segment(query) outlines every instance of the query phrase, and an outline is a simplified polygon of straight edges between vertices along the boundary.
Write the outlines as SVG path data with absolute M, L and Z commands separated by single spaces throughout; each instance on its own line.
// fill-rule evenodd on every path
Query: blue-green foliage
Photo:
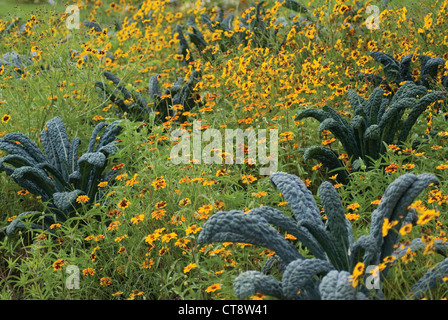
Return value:
M 152 76 L 149 80 L 148 92 L 149 100 L 146 99 L 144 95 L 139 92 L 128 90 L 121 80 L 113 74 L 109 72 L 104 72 L 104 76 L 114 84 L 114 88 L 103 82 L 97 81 L 94 86 L 102 92 L 101 98 L 106 105 L 111 102 L 117 105 L 121 114 L 125 114 L 134 121 L 140 121 L 152 123 L 154 120 L 159 123 L 164 122 L 173 117 L 181 117 L 171 107 L 175 105 L 182 105 L 184 111 L 190 111 L 195 105 L 195 93 L 193 89 L 199 81 L 201 77 L 200 71 L 193 70 L 187 82 L 180 77 L 174 82 L 172 87 L 168 88 L 162 93 L 159 87 L 159 75 Z
M 220 50 L 225 53 L 229 50 L 229 46 L 237 47 L 242 44 L 246 47 L 249 43 L 253 46 L 260 48 L 276 48 L 278 51 L 286 41 L 278 41 L 278 29 L 267 27 L 273 23 L 277 25 L 281 24 L 293 28 L 300 29 L 302 21 L 306 21 L 311 24 L 312 16 L 303 16 L 298 23 L 292 22 L 293 14 L 288 19 L 283 16 L 275 19 L 268 17 L 264 14 L 267 1 L 261 1 L 257 3 L 251 2 L 249 6 L 251 10 L 241 17 L 239 21 L 239 26 L 251 32 L 251 40 L 249 40 L 245 31 L 235 31 L 233 25 L 235 19 L 235 15 L 230 13 L 224 17 L 224 10 L 219 10 L 218 14 L 214 20 L 208 15 L 204 13 L 197 17 L 193 15 L 189 16 L 186 27 L 193 32 L 186 33 L 190 40 L 196 47 L 203 58 L 210 61 L 215 60 L 215 55 L 210 48 L 204 36 L 198 27 L 198 24 L 205 26 L 211 32 L 220 31 L 233 33 L 229 36 L 225 36 L 218 42 Z M 182 32 L 182 28 L 179 24 L 173 32 L 177 32 L 180 40 L 178 53 L 181 54 L 186 58 L 186 49 L 190 50 L 190 60 L 183 59 L 186 65 L 193 60 L 190 48 Z M 298 13 L 305 14 L 309 12 L 307 8 L 301 4 L 293 0 L 281 0 L 283 7 Z
M 120 79 L 109 71 L 105 71 L 104 74 L 105 78 L 112 82 L 115 87 L 113 90 L 106 83 L 98 81 L 95 83 L 95 87 L 101 90 L 104 94 L 103 98 L 105 105 L 109 101 L 117 105 L 121 114 L 126 113 L 135 120 L 142 121 L 147 120 L 152 111 L 143 95 L 136 91 L 129 91 Z
M 350 121 L 341 116 L 337 111 L 328 106 L 324 106 L 323 109 L 306 109 L 298 112 L 296 120 L 311 117 L 320 122 L 319 131 L 329 130 L 341 143 L 351 161 L 353 171 L 360 170 L 362 162 L 369 168 L 372 164 L 372 160 L 376 160 L 387 151 L 386 146 L 393 143 L 400 145 L 405 142 L 418 118 L 430 104 L 446 98 L 446 91 L 428 91 L 425 86 L 417 85 L 413 81 L 408 81 L 399 88 L 393 97 L 389 99 L 384 96 L 384 90 L 379 87 L 375 88 L 368 99 L 364 99 L 351 88 L 348 93 L 348 97 L 353 113 Z M 344 169 L 340 169 L 345 166 L 338 158 L 338 154 L 330 148 L 321 146 L 314 146 L 304 151 L 305 160 L 316 159 L 321 162 L 330 170 L 339 170 L 339 181 L 345 184 L 348 180 L 348 172 Z
M 418 85 L 422 85 L 429 89 L 434 89 L 438 81 L 437 77 L 438 73 L 439 67 L 445 65 L 445 59 L 438 57 L 432 57 L 425 55 L 418 55 L 420 63 L 420 75 L 416 80 L 412 74 L 411 64 L 415 55 L 411 54 L 403 56 L 399 62 L 390 54 L 373 50 L 370 54 L 376 61 L 382 64 L 385 79 L 378 75 L 360 73 L 359 78 L 364 79 L 376 85 L 383 85 L 388 91 L 392 92 L 391 84 L 400 85 L 401 82 L 412 81 Z M 440 82 L 445 89 L 448 89 L 448 76 L 442 76 Z
M 337 191 L 329 182 L 323 182 L 319 189 L 321 204 L 328 219 L 323 223 L 320 211 L 312 194 L 298 177 L 285 173 L 278 172 L 271 175 L 271 182 L 283 195 L 293 214 L 293 218 L 274 208 L 267 206 L 258 207 L 246 213 L 239 211 L 219 212 L 210 217 L 203 227 L 198 239 L 199 243 L 226 242 L 234 242 L 247 243 L 265 247 L 275 251 L 276 259 L 280 261 L 282 276 L 281 281 L 268 273 L 269 267 L 260 271 L 248 271 L 238 276 L 234 283 L 235 292 L 240 299 L 259 292 L 282 299 L 365 299 L 382 297 L 381 289 L 369 290 L 363 285 L 355 288 L 349 280 L 354 268 L 360 261 L 366 266 L 380 264 L 385 257 L 396 255 L 394 249 L 399 240 L 399 230 L 403 224 L 415 222 L 415 210 L 409 207 L 416 197 L 429 185 L 438 182 L 434 175 L 426 174 L 417 175 L 407 174 L 401 176 L 388 186 L 377 209 L 373 212 L 370 232 L 354 240 L 351 224 L 345 215 L 345 210 Z M 277 231 L 277 227 L 294 236 L 314 258 L 310 258 L 303 254 Z M 385 219 L 398 222 L 383 238 L 382 229 Z M 444 253 L 448 248 L 445 244 L 439 243 L 439 252 Z M 381 272 L 381 277 L 386 277 L 388 268 Z M 437 272 L 437 280 L 441 276 Z
M 29 138 L 25 135 L 20 133 L 11 133 L 4 136 L 0 141 L 0 149 L 5 151 L 9 154 L 0 159 L 0 169 L 13 179 L 18 185 L 37 196 L 41 197 L 42 201 L 47 203 L 48 213 L 44 220 L 49 223 L 62 222 L 69 218 L 78 204 L 75 201 L 78 196 L 85 195 L 89 197 L 89 204 L 99 200 L 98 184 L 102 181 L 108 181 L 115 171 L 104 172 L 108 164 L 108 156 L 116 152 L 116 138 L 121 130 L 117 120 L 111 124 L 100 123 L 94 128 L 88 144 L 86 153 L 78 157 L 80 142 L 80 138 L 75 138 L 70 142 L 62 118 L 56 117 L 47 122 L 45 128 L 41 133 L 41 141 L 45 151 L 43 151 Z M 6 229 L 8 235 L 14 231 L 14 227 L 10 227 Z M 21 216 L 19 220 L 31 217 L 29 213 Z M 13 226 L 21 225 L 15 219 Z M 102 130 L 102 135 L 97 139 Z

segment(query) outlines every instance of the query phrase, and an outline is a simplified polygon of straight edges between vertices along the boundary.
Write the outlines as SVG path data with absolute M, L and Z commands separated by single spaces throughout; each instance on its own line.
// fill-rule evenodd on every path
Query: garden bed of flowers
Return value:
M 10 12 L 0 17 L 0 299 L 7 300 L 133 300 L 243 300 L 330 299 L 439 300 L 448 298 L 448 217 L 448 103 L 448 1 L 360 1 L 344 0 L 222 1 L 74 0 L 65 7 L 40 4 L 31 12 Z

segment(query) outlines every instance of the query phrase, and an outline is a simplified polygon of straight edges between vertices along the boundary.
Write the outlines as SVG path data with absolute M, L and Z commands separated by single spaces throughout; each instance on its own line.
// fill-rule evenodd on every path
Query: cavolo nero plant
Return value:
M 408 138 L 412 128 L 417 121 L 419 116 L 424 112 L 429 105 L 440 100 L 446 100 L 446 91 L 428 91 L 425 86 L 418 85 L 411 81 L 406 81 L 390 99 L 385 97 L 384 90 L 380 87 L 375 88 L 368 99 L 364 99 L 351 88 L 348 92 L 348 97 L 353 113 L 350 122 L 329 106 L 325 106 L 321 109 L 307 109 L 299 111 L 296 116 L 296 120 L 312 117 L 320 122 L 319 132 L 326 130 L 331 132 L 341 143 L 351 162 L 353 171 L 358 171 L 364 164 L 368 168 L 387 151 L 386 147 L 390 144 L 402 145 Z M 347 170 L 343 169 L 344 165 L 336 151 L 330 148 L 322 146 L 311 146 L 304 151 L 305 160 L 315 158 L 330 170 L 338 171 L 338 180 L 343 183 L 349 182 L 349 174 Z
M 217 41 L 220 51 L 225 53 L 232 47 L 236 48 L 241 45 L 247 46 L 249 42 L 246 31 L 247 29 L 252 35 L 251 45 L 260 48 L 270 48 L 281 47 L 285 41 L 278 41 L 278 29 L 269 27 L 273 24 L 278 25 L 288 25 L 295 28 L 300 28 L 300 23 L 293 24 L 284 17 L 275 18 L 269 17 L 265 14 L 265 9 L 266 1 L 261 1 L 256 4 L 251 2 L 246 14 L 240 17 L 238 27 L 240 27 L 238 31 L 234 28 L 235 15 L 230 13 L 224 17 L 224 10 L 220 10 L 214 19 L 204 12 L 201 16 L 190 15 L 185 26 L 189 31 L 185 34 L 194 45 L 205 60 L 215 60 L 215 55 L 210 48 L 209 44 L 198 26 L 198 23 L 204 26 L 212 33 L 219 32 L 226 32 L 232 34 L 221 38 Z M 178 25 L 174 31 L 178 33 L 179 39 L 179 53 L 186 57 L 186 50 L 189 50 L 189 60 L 183 59 L 186 64 L 193 60 L 192 54 L 182 30 L 182 26 Z M 304 14 L 308 13 L 308 9 L 301 4 L 293 0 L 278 1 L 283 7 L 298 13 Z
M 385 78 L 378 75 L 360 73 L 358 77 L 374 84 L 375 85 L 382 85 L 390 92 L 392 92 L 391 84 L 399 85 L 406 81 L 413 81 L 418 85 L 422 85 L 429 89 L 434 89 L 439 81 L 437 78 L 439 67 L 445 65 L 445 60 L 440 57 L 431 57 L 427 55 L 418 55 L 420 63 L 420 72 L 418 77 L 414 78 L 412 73 L 411 64 L 414 59 L 414 54 L 404 55 L 398 62 L 391 54 L 377 51 L 373 51 L 369 54 L 376 61 L 382 64 Z M 445 89 L 448 90 L 448 76 L 444 75 L 440 78 L 440 82 Z
M 261 206 L 246 213 L 235 210 L 225 212 L 221 211 L 211 216 L 204 225 L 198 239 L 201 244 L 216 242 L 230 242 L 247 243 L 268 248 L 275 252 L 275 256 L 281 263 L 281 279 L 269 274 L 268 261 L 262 271 L 248 271 L 241 274 L 234 281 L 234 293 L 241 299 L 259 292 L 280 299 L 369 299 L 384 298 L 381 288 L 369 290 L 363 282 L 353 287 L 351 276 L 356 265 L 360 262 L 367 266 L 380 264 L 386 257 L 399 255 L 407 251 L 406 247 L 395 253 L 394 249 L 400 238 L 399 230 L 404 224 L 416 222 L 416 210 L 410 206 L 416 197 L 431 183 L 437 183 L 436 177 L 430 174 L 406 174 L 401 176 L 388 186 L 377 209 L 372 212 L 370 231 L 355 240 L 350 221 L 346 218 L 343 205 L 337 191 L 330 182 L 323 182 L 319 189 L 320 198 L 327 220 L 323 222 L 319 208 L 312 194 L 299 177 L 278 171 L 270 176 L 272 184 L 282 193 L 294 216 L 294 219 L 279 210 L 268 206 Z M 440 282 L 447 272 L 448 258 L 432 269 L 413 286 L 414 297 L 421 297 L 423 293 L 432 288 Z M 285 239 L 277 229 L 281 229 L 296 237 L 313 257 L 303 256 L 291 242 Z M 384 238 L 382 228 L 386 220 L 397 223 Z M 446 254 L 448 247 L 439 241 L 436 245 L 437 251 Z M 387 274 L 389 266 L 378 275 L 383 279 Z M 413 242 L 411 250 L 419 249 L 418 243 Z
M 192 90 L 201 79 L 201 73 L 193 69 L 186 83 L 181 76 L 176 80 L 171 87 L 162 92 L 159 86 L 159 81 L 160 75 L 155 75 L 150 78 L 148 82 L 148 101 L 143 94 L 134 90 L 128 90 L 121 79 L 110 72 L 106 71 L 103 75 L 116 87 L 112 88 L 104 82 L 98 81 L 94 85 L 102 92 L 101 97 L 105 105 L 111 102 L 117 105 L 120 114 L 127 114 L 133 121 L 154 122 L 160 123 L 166 121 L 168 117 L 181 116 L 172 107 L 176 105 L 181 105 L 183 111 L 190 111 L 200 100 L 200 96 Z
M 14 133 L 6 134 L 0 141 L 0 149 L 5 151 L 9 154 L 0 159 L 0 171 L 5 173 L 9 176 L 20 186 L 35 195 L 41 197 L 42 202 L 47 203 L 46 213 L 32 211 L 22 213 L 7 226 L 0 230 L 0 237 L 11 234 L 18 228 L 23 228 L 27 226 L 22 222 L 31 220 L 33 227 L 46 229 L 51 224 L 65 221 L 75 214 L 76 210 L 81 204 L 75 201 L 80 196 L 88 196 L 85 206 L 100 200 L 101 194 L 98 184 L 103 181 L 112 183 L 116 170 L 111 170 L 105 173 L 108 164 L 109 156 L 115 153 L 117 148 L 117 135 L 122 131 L 118 121 L 108 124 L 102 122 L 96 125 L 92 133 L 85 153 L 78 157 L 81 139 L 77 137 L 69 141 L 65 126 L 61 118 L 55 117 L 47 122 L 40 135 L 44 152 L 28 137 L 21 133 Z M 97 139 L 102 130 L 102 135 Z

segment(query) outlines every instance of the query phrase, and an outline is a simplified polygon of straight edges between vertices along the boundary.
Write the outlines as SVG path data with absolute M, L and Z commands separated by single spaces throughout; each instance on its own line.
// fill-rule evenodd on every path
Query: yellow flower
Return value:
M 163 256 L 165 254 L 169 251 L 169 248 L 165 247 L 162 247 L 159 251 L 159 253 L 158 251 L 159 256 Z
M 257 180 L 257 178 L 252 175 L 244 175 L 240 176 L 242 177 L 242 182 L 245 183 L 251 183 Z
M 140 182 L 136 180 L 138 176 L 138 174 L 134 174 L 133 178 L 132 178 L 126 182 L 126 186 L 131 186 L 135 184 L 137 184 Z
M 204 291 L 208 293 L 217 291 L 217 290 L 221 289 L 221 285 L 218 283 L 214 284 L 213 284 L 208 287 L 208 288 Z
M 76 64 L 78 68 L 81 68 L 84 62 L 85 61 L 81 58 L 79 59 L 78 59 Z
M 386 173 L 387 172 L 394 173 L 397 171 L 398 165 L 394 163 L 391 163 L 390 165 L 385 168 Z
M 427 209 L 429 210 L 424 210 L 423 212 L 419 212 L 417 224 L 420 225 L 424 225 L 436 217 L 437 217 L 441 214 L 439 212 L 432 209 Z
M 131 203 L 130 201 L 126 199 L 126 197 L 124 197 L 124 199 L 118 203 L 120 204 L 116 205 L 121 209 L 126 209 Z
M 55 261 L 52 266 L 53 266 L 54 271 L 57 271 L 62 269 L 62 266 L 66 264 L 68 262 L 63 259 L 59 259 Z
M 171 232 L 173 233 L 163 235 L 162 238 L 162 242 L 167 242 L 167 243 L 171 241 L 169 240 L 175 239 L 177 238 L 177 234 L 175 232 Z
M 398 145 L 391 144 L 388 146 L 390 150 L 395 151 L 401 150 L 400 149 L 400 147 L 396 146 Z
M 160 220 L 164 215 L 165 215 L 166 211 L 165 209 L 158 209 L 160 210 L 156 210 L 151 213 L 152 219 Z
M 111 285 L 112 283 L 112 282 L 111 278 L 108 277 L 104 277 L 100 279 L 100 285 L 105 287 Z
M 118 237 L 114 239 L 114 242 L 121 242 L 123 239 L 128 238 L 128 235 L 125 234 L 125 235 Z
M 25 195 L 29 193 L 29 191 L 25 189 L 23 189 L 19 191 L 16 193 L 19 195 Z
M 197 268 L 197 267 L 196 263 L 191 263 L 185 267 L 183 271 L 185 273 L 186 273 L 190 272 L 193 268 Z
M 173 57 L 174 59 L 178 61 L 182 61 L 184 58 L 182 54 L 175 54 Z
M 99 241 L 104 239 L 105 237 L 105 236 L 101 234 L 97 236 L 93 239 L 98 242 Z
M 131 221 L 132 223 L 137 225 L 138 224 L 142 221 L 143 221 L 145 216 L 144 214 L 141 214 L 137 215 L 132 218 L 131 217 Z
M 81 195 L 77 197 L 76 202 L 79 203 L 86 203 L 90 200 L 88 196 L 86 195 Z
M 405 224 L 401 229 L 400 227 L 399 233 L 403 236 L 411 232 L 412 228 L 412 224 L 410 223 Z
M 190 204 L 191 204 L 191 200 L 189 198 L 185 198 L 181 200 L 180 200 L 178 204 L 179 206 L 184 207 Z
M 84 273 L 82 274 L 86 276 L 90 275 L 93 276 L 95 273 L 95 269 L 89 268 L 84 269 L 82 272 Z
M 149 243 L 150 244 L 151 244 L 155 241 L 159 239 L 161 235 L 160 233 L 152 233 L 145 237 L 145 242 Z
M 267 192 L 258 192 L 256 193 L 252 193 L 252 196 L 256 196 L 260 198 L 267 195 Z
M 361 206 L 357 203 L 354 203 L 349 205 L 348 204 L 347 209 L 355 211 Z
M 411 251 L 411 249 L 412 248 L 408 247 L 406 252 L 402 257 L 401 255 L 401 259 L 406 265 L 410 260 L 411 262 L 416 254 L 415 252 Z
M 363 264 L 365 263 L 360 262 L 359 261 L 355 267 L 354 267 L 352 275 L 356 277 L 358 277 L 363 274 L 365 265 Z
M 345 215 L 347 219 L 351 221 L 351 220 L 355 220 L 355 221 L 359 219 L 360 215 L 358 214 L 349 214 L 351 213 Z
M 204 205 L 200 207 L 197 211 L 198 213 L 202 213 L 207 214 L 212 210 L 213 210 L 213 206 L 209 204 L 208 205 Z
M 8 123 L 8 122 L 10 119 L 11 118 L 10 115 L 6 114 L 4 114 L 4 116 L 2 118 L 2 122 L 4 123 Z
M 154 186 L 154 190 L 158 190 L 166 187 L 167 185 L 165 180 L 163 176 L 159 177 L 157 177 L 152 183 L 153 188 Z
M 101 187 L 106 187 L 108 184 L 108 182 L 106 181 L 102 181 L 104 182 L 100 182 L 98 185 L 98 187 L 103 188 Z
M 153 259 L 149 258 L 151 259 L 145 258 L 145 260 L 142 264 L 141 267 L 144 269 L 150 269 L 154 263 Z
M 382 230 L 382 236 L 385 237 L 386 237 L 390 229 L 397 224 L 398 224 L 398 221 L 396 220 L 391 222 L 390 223 L 388 218 L 385 218 L 383 223 Z
M 193 233 L 194 234 L 195 234 L 201 230 L 203 228 L 201 227 L 197 227 L 196 224 L 195 225 L 189 226 L 186 230 L 186 234 L 188 235 Z
M 167 202 L 162 200 L 162 201 L 157 202 L 155 205 L 156 208 L 161 209 L 167 206 Z

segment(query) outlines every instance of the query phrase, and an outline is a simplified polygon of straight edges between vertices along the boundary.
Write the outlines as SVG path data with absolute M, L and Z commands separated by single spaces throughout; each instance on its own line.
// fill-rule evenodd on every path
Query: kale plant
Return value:
M 125 113 L 137 121 L 145 121 L 142 119 L 148 119 L 150 114 L 152 113 L 152 109 L 148 105 L 145 98 L 137 91 L 129 91 L 119 78 L 110 72 L 106 71 L 104 75 L 115 87 L 114 89 L 110 89 L 110 87 L 103 82 L 97 81 L 94 86 L 99 89 L 104 93 L 103 100 L 108 100 L 118 106 L 120 113 L 124 114 Z
M 404 55 L 399 62 L 390 54 L 373 50 L 370 54 L 376 61 L 382 64 L 385 79 L 378 75 L 360 73 L 358 78 L 363 79 L 376 85 L 384 85 L 389 92 L 392 92 L 390 84 L 395 84 L 399 86 L 402 83 L 408 81 L 413 81 L 418 85 L 422 85 L 429 89 L 435 89 L 435 85 L 438 81 L 437 77 L 439 67 L 445 65 L 445 59 L 438 57 L 432 57 L 425 55 L 418 55 L 420 62 L 420 75 L 415 80 L 412 74 L 411 65 L 415 54 Z M 442 76 L 440 81 L 444 88 L 448 90 L 448 76 Z
M 64 222 L 76 212 L 76 207 L 81 205 L 75 201 L 80 195 L 88 196 L 88 205 L 100 200 L 100 194 L 98 184 L 102 181 L 113 180 L 114 170 L 105 173 L 109 156 L 116 152 L 117 136 L 120 132 L 121 128 L 116 121 L 110 124 L 100 123 L 94 128 L 87 147 L 87 152 L 78 157 L 81 140 L 77 137 L 69 141 L 65 126 L 61 118 L 55 117 L 46 123 L 45 129 L 41 131 L 41 141 L 44 148 L 44 152 L 28 137 L 21 133 L 14 133 L 6 134 L 0 141 L 0 149 L 5 151 L 9 154 L 0 159 L 0 169 L 13 179 L 18 185 L 35 195 L 41 197 L 42 201 L 47 203 L 47 211 L 44 217 L 44 227 L 57 222 Z M 11 225 L 2 229 L 8 236 L 18 227 L 24 228 L 22 221 L 31 217 L 38 219 L 42 216 L 42 212 L 26 212 L 15 219 Z M 97 138 L 103 129 L 101 137 Z
M 127 114 L 132 120 L 152 123 L 153 119 L 157 122 L 164 122 L 169 117 L 179 116 L 172 106 L 177 105 L 182 105 L 184 111 L 191 110 L 195 105 L 197 99 L 196 94 L 193 89 L 199 81 L 201 77 L 200 71 L 193 70 L 187 82 L 184 83 L 183 78 L 179 77 L 174 83 L 172 87 L 168 88 L 162 93 L 159 87 L 159 75 L 154 75 L 149 79 L 148 94 L 150 103 L 148 103 L 144 95 L 136 91 L 129 91 L 119 78 L 109 72 L 105 71 L 104 76 L 111 81 L 116 86 L 113 89 L 103 82 L 97 81 L 94 85 L 103 92 L 102 97 L 104 104 L 111 102 L 117 105 L 121 114 Z M 154 107 L 150 107 L 152 102 Z M 158 115 L 155 115 L 156 111 Z
M 384 96 L 384 90 L 379 87 L 375 88 L 368 99 L 364 99 L 351 88 L 348 93 L 348 97 L 353 113 L 351 122 L 344 118 L 335 110 L 328 106 L 323 107 L 323 109 L 306 109 L 298 112 L 296 120 L 311 117 L 320 122 L 319 131 L 328 130 L 340 141 L 352 164 L 352 169 L 358 172 L 363 162 L 368 168 L 387 151 L 386 146 L 393 143 L 401 146 L 408 138 L 412 129 L 418 118 L 426 109 L 432 103 L 445 99 L 446 91 L 428 91 L 425 86 L 417 85 L 413 81 L 408 81 L 399 88 L 394 96 L 389 99 Z M 304 151 L 305 160 L 313 158 L 323 163 L 328 169 L 337 171 L 340 182 L 345 183 L 349 180 L 349 175 L 344 166 L 336 151 L 327 147 L 319 146 L 312 146 Z
M 242 44 L 246 46 L 250 43 L 245 30 L 249 30 L 253 36 L 251 38 L 252 40 L 251 45 L 258 48 L 268 48 L 281 47 L 283 42 L 278 41 L 278 29 L 267 27 L 273 23 L 277 25 L 289 25 L 285 17 L 273 18 L 265 16 L 265 8 L 266 1 L 261 1 L 256 4 L 252 1 L 247 12 L 240 20 L 239 27 L 244 28 L 244 31 L 235 31 L 233 24 L 235 17 L 232 13 L 224 17 L 224 11 L 220 10 L 217 17 L 213 21 L 210 16 L 204 13 L 197 17 L 193 15 L 189 16 L 186 26 L 193 31 L 186 34 L 194 45 L 206 60 L 214 60 L 214 55 L 209 48 L 209 44 L 198 26 L 197 21 L 206 27 L 211 32 L 232 32 L 232 35 L 224 38 L 218 41 L 221 52 L 226 52 L 232 47 L 237 47 Z M 308 12 L 307 8 L 301 4 L 293 0 L 284 0 L 280 1 L 283 7 L 302 14 Z M 179 52 L 185 56 L 185 52 L 189 47 L 183 35 L 181 27 L 177 26 L 175 31 L 179 32 L 180 43 Z M 292 26 L 298 28 L 299 24 Z
M 281 299 L 360 299 L 383 298 L 381 288 L 369 290 L 363 283 L 354 288 L 350 277 L 356 265 L 360 262 L 367 266 L 380 264 L 384 258 L 395 255 L 394 249 L 400 238 L 399 229 L 405 224 L 415 222 L 416 212 L 410 205 L 419 194 L 429 185 L 438 181 L 432 174 L 406 174 L 401 176 L 388 186 L 377 209 L 372 212 L 370 232 L 355 240 L 350 221 L 346 218 L 343 205 L 337 191 L 330 182 L 323 182 L 319 189 L 321 203 L 327 217 L 326 223 L 322 219 L 320 210 L 313 196 L 301 179 L 291 174 L 277 172 L 270 176 L 272 184 L 282 193 L 294 216 L 294 219 L 279 210 L 268 206 L 261 206 L 246 213 L 235 210 L 224 212 L 220 211 L 209 218 L 204 225 L 198 239 L 201 244 L 216 242 L 230 242 L 247 243 L 268 248 L 275 252 L 275 256 L 281 263 L 281 281 L 268 273 L 266 267 L 261 271 L 248 271 L 239 275 L 234 282 L 235 293 L 241 299 L 258 292 Z M 307 257 L 301 254 L 297 248 L 280 234 L 277 228 L 295 236 L 313 257 Z M 423 285 L 435 280 L 440 278 L 441 272 L 430 271 L 417 286 L 426 289 L 430 287 Z M 386 219 L 395 224 L 384 238 L 382 229 Z M 382 279 L 387 275 L 388 267 L 381 272 Z M 444 252 L 448 249 L 447 244 L 440 244 Z M 440 266 L 446 269 L 446 262 Z

